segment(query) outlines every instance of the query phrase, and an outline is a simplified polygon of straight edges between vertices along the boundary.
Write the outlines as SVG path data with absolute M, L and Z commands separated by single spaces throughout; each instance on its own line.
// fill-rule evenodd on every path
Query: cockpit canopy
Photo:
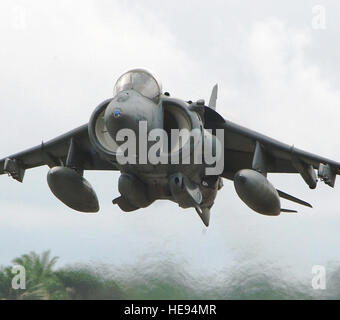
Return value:
M 138 92 L 142 95 L 152 100 L 156 103 L 158 103 L 162 92 L 161 84 L 157 81 L 153 75 L 147 71 L 143 69 L 133 69 L 123 74 L 117 81 L 114 88 L 114 97 L 120 92 L 126 90 L 134 90 Z

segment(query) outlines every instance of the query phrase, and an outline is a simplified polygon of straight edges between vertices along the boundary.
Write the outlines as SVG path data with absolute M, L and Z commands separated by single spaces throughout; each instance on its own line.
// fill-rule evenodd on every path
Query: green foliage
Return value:
M 93 271 L 89 268 L 83 267 L 75 267 L 58 271 L 56 274 L 59 279 L 63 284 L 67 291 L 70 298 L 77 300 L 94 300 L 98 299 L 105 300 L 114 300 L 123 299 L 123 294 L 114 281 L 110 279 L 105 279 L 102 275 L 97 273 Z
M 8 266 L 0 269 L 0 299 L 19 300 L 33 300 L 40 299 L 44 300 L 89 299 L 122 299 L 123 295 L 113 280 L 105 280 L 93 271 L 87 268 L 62 269 L 57 271 L 53 270 L 59 257 L 54 257 L 50 258 L 50 252 L 46 251 L 39 255 L 33 252 L 20 256 L 12 261 L 13 265 L 20 265 L 25 268 L 26 276 L 26 289 L 18 289 L 16 290 L 12 288 L 12 279 L 16 275 L 12 273 L 12 267 Z
M 64 292 L 62 284 L 53 272 L 53 268 L 57 261 L 57 257 L 50 258 L 50 252 L 46 251 L 39 255 L 33 252 L 14 259 L 12 260 L 13 265 L 19 265 L 25 267 L 26 277 L 26 289 L 18 289 L 16 290 L 12 288 L 12 280 L 15 275 L 12 272 L 12 267 L 1 268 L 0 272 L 0 299 L 30 300 L 39 299 L 45 299 L 43 300 L 68 297 Z
M 33 252 L 21 256 L 13 260 L 13 265 L 22 265 L 26 271 L 26 289 L 12 289 L 12 280 L 14 276 L 11 266 L 0 268 L 0 299 L 21 300 L 46 299 L 53 300 L 68 299 L 73 300 L 102 299 L 106 300 L 119 299 L 208 299 L 273 299 L 277 300 L 288 299 L 339 299 L 340 269 L 338 262 L 328 265 L 327 291 L 316 291 L 311 288 L 310 278 L 305 282 L 294 278 L 290 273 L 266 264 L 258 264 L 247 261 L 214 274 L 205 273 L 194 275 L 187 270 L 183 261 L 178 262 L 174 257 L 156 261 L 144 259 L 133 265 L 112 269 L 112 267 L 96 268 L 92 266 L 77 265 L 55 269 L 58 258 L 50 256 L 50 252 L 46 251 L 39 255 Z

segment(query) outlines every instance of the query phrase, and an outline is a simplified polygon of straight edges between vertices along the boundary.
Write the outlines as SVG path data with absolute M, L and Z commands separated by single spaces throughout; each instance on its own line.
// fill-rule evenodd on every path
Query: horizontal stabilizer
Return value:
M 281 209 L 281 212 L 286 213 L 297 213 L 297 211 L 295 210 L 285 209 Z
M 277 190 L 278 193 L 281 198 L 297 203 L 301 205 L 303 205 L 312 208 L 312 205 L 307 202 L 304 201 L 293 196 L 283 192 L 279 190 Z

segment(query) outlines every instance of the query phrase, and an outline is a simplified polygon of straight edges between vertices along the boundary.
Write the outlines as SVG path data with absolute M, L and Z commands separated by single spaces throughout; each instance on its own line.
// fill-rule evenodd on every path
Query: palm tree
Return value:
M 12 281 L 13 275 L 10 268 L 9 267 L 3 268 L 4 267 L 0 268 L 0 300 L 8 299 L 12 300 L 17 298 L 17 293 L 16 291 L 12 289 Z
M 47 299 L 108 299 L 121 299 L 125 298 L 124 294 L 113 280 L 96 271 L 91 268 L 79 266 L 65 268 L 54 271 L 55 265 L 59 257 L 50 257 L 50 251 L 46 251 L 39 255 L 34 252 L 20 256 L 11 262 L 15 265 L 19 265 L 25 267 L 26 277 L 26 290 L 18 289 L 16 290 L 12 288 L 12 280 L 15 275 L 12 272 L 12 267 L 0 268 L 0 299 L 20 300 Z
M 13 276 L 11 267 L 3 268 L 0 273 L 0 298 L 6 297 L 8 299 L 23 299 L 27 300 L 38 299 L 60 299 L 67 298 L 67 294 L 62 284 L 54 273 L 53 269 L 59 257 L 50 258 L 50 251 L 46 251 L 39 255 L 34 252 L 31 252 L 14 259 L 11 263 L 25 267 L 26 277 L 26 289 L 24 290 L 18 289 L 16 290 L 12 288 L 12 282 Z
M 27 278 L 32 282 L 39 282 L 45 279 L 53 274 L 53 270 L 52 270 L 56 263 L 59 257 L 54 257 L 50 260 L 50 251 L 46 251 L 39 255 L 33 251 L 28 254 L 23 255 L 20 257 L 16 258 L 11 262 L 14 264 L 20 265 L 24 267 L 26 271 Z

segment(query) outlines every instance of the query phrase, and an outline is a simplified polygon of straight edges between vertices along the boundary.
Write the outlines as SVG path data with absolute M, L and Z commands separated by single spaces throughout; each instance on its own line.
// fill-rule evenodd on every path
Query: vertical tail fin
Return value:
M 216 106 L 218 91 L 218 84 L 217 84 L 213 87 L 212 91 L 208 106 L 214 110 L 216 110 Z

